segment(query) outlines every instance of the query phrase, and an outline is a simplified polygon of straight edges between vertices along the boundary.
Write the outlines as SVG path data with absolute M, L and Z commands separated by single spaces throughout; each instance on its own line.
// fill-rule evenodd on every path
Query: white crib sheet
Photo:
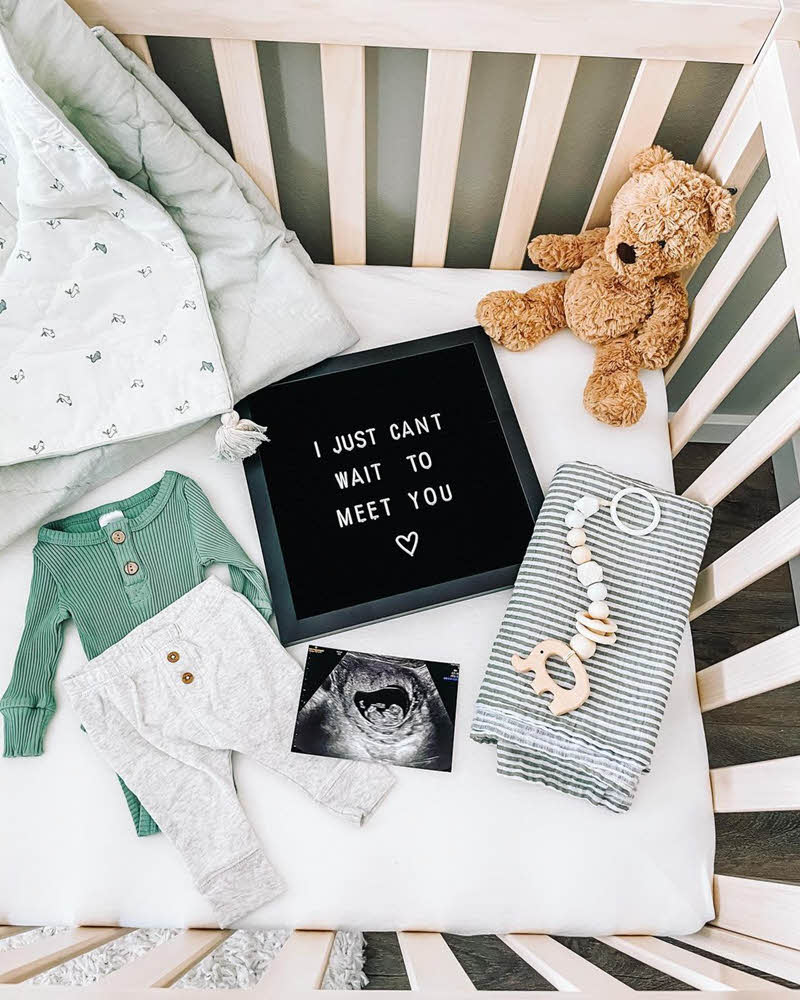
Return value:
M 447 930 L 460 933 L 539 932 L 581 934 L 646 933 L 674 935 L 693 932 L 713 915 L 711 888 L 714 836 L 705 744 L 696 695 L 691 641 L 684 642 L 651 773 L 644 777 L 631 812 L 620 816 L 549 790 L 495 776 L 493 751 L 468 740 L 472 708 L 489 649 L 509 594 L 500 593 L 341 633 L 336 644 L 362 650 L 462 663 L 453 774 L 397 769 L 397 785 L 369 823 L 359 830 L 327 814 L 295 788 L 248 760 L 237 759 L 235 770 L 241 801 L 290 891 L 249 917 L 242 925 L 268 927 Z M 213 912 L 193 886 L 180 857 L 163 835 L 137 840 L 115 777 L 94 752 L 57 682 L 58 709 L 47 734 L 44 757 L 0 760 L 0 922 L 213 926 Z M 539 477 L 545 489 L 559 462 L 581 458 L 668 488 L 672 485 L 665 393 L 661 373 L 644 373 L 649 408 L 638 425 L 623 431 L 593 421 L 582 408 L 582 387 L 592 363 L 592 349 L 562 332 L 527 354 L 497 354 Z M 547 276 L 520 272 L 321 267 L 322 279 L 360 332 L 362 349 L 472 325 L 476 299 L 492 288 L 524 289 Z M 196 478 L 248 553 L 262 561 L 242 467 L 210 461 L 213 428 L 209 426 L 82 498 L 80 509 L 130 495 L 172 468 Z M 0 683 L 7 683 L 24 616 L 34 539 L 32 532 L 0 554 Z M 58 674 L 62 679 L 84 660 L 73 625 L 69 626 Z M 302 663 L 306 644 L 291 649 Z

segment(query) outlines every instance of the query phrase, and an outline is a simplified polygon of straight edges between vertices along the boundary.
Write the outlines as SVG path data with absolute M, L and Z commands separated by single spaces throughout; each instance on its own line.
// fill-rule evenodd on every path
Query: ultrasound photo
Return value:
M 308 651 L 292 748 L 294 752 L 322 756 L 384 762 L 388 764 L 445 771 L 451 771 L 459 668 L 457 664 L 426 661 L 313 646 Z

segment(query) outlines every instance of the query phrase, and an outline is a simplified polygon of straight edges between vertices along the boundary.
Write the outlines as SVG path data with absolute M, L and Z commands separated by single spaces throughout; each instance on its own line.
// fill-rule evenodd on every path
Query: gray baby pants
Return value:
M 87 669 L 66 679 L 65 687 L 94 746 L 132 790 L 182 854 L 200 891 L 211 901 L 224 927 L 282 892 L 285 886 L 267 858 L 236 796 L 231 769 L 231 749 L 245 753 L 301 786 L 319 803 L 358 825 L 367 818 L 387 793 L 395 779 L 383 765 L 294 754 L 290 750 L 302 678 L 301 668 L 285 651 L 265 620 L 246 598 L 210 577 L 87 664 Z

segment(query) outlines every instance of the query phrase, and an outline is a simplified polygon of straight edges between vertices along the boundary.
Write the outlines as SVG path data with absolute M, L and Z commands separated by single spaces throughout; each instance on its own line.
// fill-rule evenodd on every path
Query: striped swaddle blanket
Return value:
M 494 646 L 477 700 L 471 734 L 475 741 L 496 744 L 498 774 L 545 785 L 622 813 L 631 806 L 640 775 L 648 771 L 669 692 L 697 576 L 711 526 L 712 508 L 589 464 L 573 463 L 559 467 L 542 507 Z M 547 709 L 550 696 L 533 694 L 530 674 L 517 674 L 509 662 L 515 652 L 524 657 L 542 640 L 551 637 L 568 642 L 575 633 L 575 614 L 588 606 L 586 591 L 579 582 L 566 540 L 565 516 L 581 496 L 589 494 L 608 501 L 627 486 L 644 486 L 659 502 L 662 518 L 654 531 L 646 536 L 629 535 L 615 526 L 605 506 L 585 522 L 586 541 L 604 573 L 611 619 L 619 626 L 614 646 L 600 646 L 585 664 L 592 690 L 587 701 L 575 711 L 557 718 Z M 633 494 L 620 501 L 618 513 L 623 523 L 642 528 L 652 520 L 653 510 L 646 498 Z M 547 670 L 563 686 L 572 685 L 572 671 L 558 659 L 550 659 Z

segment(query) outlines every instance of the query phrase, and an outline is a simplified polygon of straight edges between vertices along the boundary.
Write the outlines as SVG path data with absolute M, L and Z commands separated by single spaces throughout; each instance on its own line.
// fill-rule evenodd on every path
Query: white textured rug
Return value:
M 285 930 L 256 931 L 240 930 L 235 932 L 201 962 L 175 983 L 173 988 L 249 988 L 255 986 L 281 948 L 290 932 Z M 139 929 L 52 969 L 30 980 L 31 985 L 64 985 L 81 986 L 93 983 L 180 932 L 174 929 Z M 336 934 L 322 989 L 358 990 L 368 982 L 363 972 L 364 956 L 364 938 L 361 933 L 347 931 Z M 42 927 L 0 940 L 0 951 L 19 947 L 67 929 L 63 927 Z

